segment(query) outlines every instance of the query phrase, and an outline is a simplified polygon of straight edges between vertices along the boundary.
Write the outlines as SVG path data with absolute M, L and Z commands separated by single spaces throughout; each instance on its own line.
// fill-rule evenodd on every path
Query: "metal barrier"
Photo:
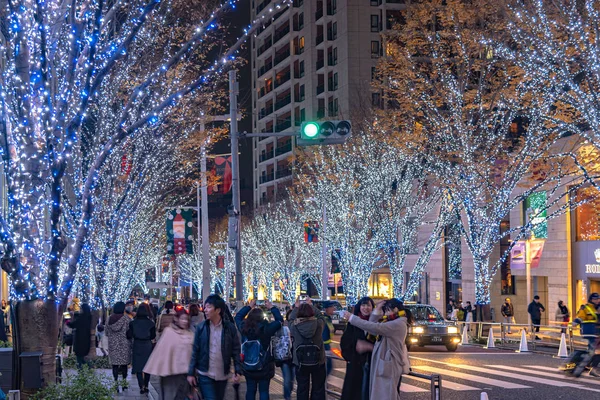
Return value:
M 509 324 L 502 322 L 476 322 L 456 321 L 457 326 L 459 326 L 462 334 L 464 328 L 469 329 L 468 336 L 475 342 L 469 344 L 480 344 L 485 345 L 490 329 L 493 327 L 496 346 L 500 348 L 510 348 L 510 344 L 518 344 L 521 339 L 520 332 L 524 329 L 526 333 L 527 341 L 535 351 L 537 346 L 544 345 L 545 347 L 559 345 L 562 331 L 564 330 L 568 348 L 570 353 L 574 351 L 576 347 L 587 348 L 587 342 L 584 338 L 580 336 L 579 329 L 574 327 L 570 324 L 566 326 L 562 323 L 558 322 L 554 324 L 548 325 L 516 324 Z M 536 328 L 539 328 L 539 332 L 535 332 Z M 541 340 L 536 340 L 537 336 Z
M 411 371 L 408 375 L 416 377 L 423 379 L 430 380 L 431 390 L 431 400 L 442 400 L 442 380 L 441 376 L 436 374 L 432 375 L 427 375 L 418 373 Z

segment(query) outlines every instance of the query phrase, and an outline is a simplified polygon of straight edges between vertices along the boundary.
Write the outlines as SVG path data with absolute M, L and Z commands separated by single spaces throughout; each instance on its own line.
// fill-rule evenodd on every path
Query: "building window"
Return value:
M 328 0 L 327 3 L 327 15 L 335 15 L 337 11 L 337 0 Z
M 370 0 L 370 4 L 371 6 L 375 6 L 375 7 L 379 6 L 379 0 Z
M 379 32 L 379 16 L 377 15 L 371 15 L 371 32 Z
M 304 36 L 303 36 L 299 38 L 299 50 L 301 54 L 304 50 L 305 44 L 305 40 Z
M 372 93 L 372 105 L 375 107 L 380 107 L 381 105 L 381 98 L 380 93 Z
M 379 57 L 380 49 L 380 42 L 378 41 L 371 41 L 371 58 L 377 58 Z
M 371 79 L 372 81 L 376 80 L 376 67 L 372 67 L 371 70 Z
M 593 241 L 600 240 L 600 199 L 596 196 L 592 187 L 585 187 L 577 190 L 576 194 L 575 203 L 587 202 L 578 206 L 576 210 L 576 241 Z

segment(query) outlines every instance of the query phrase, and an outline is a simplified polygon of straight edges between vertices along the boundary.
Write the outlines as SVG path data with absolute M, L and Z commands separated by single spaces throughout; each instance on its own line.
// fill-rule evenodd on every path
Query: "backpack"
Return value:
M 303 340 L 296 348 L 296 356 L 298 363 L 300 367 L 305 366 L 315 366 L 320 364 L 321 360 L 321 347 L 317 345 L 313 342 L 312 338 L 306 338 L 302 336 Z
M 261 371 L 265 368 L 269 361 L 269 351 L 265 351 L 262 346 L 259 340 L 246 340 L 241 347 L 241 359 L 243 366 L 244 372 L 252 372 Z
M 271 339 L 271 352 L 273 357 L 275 361 L 281 362 L 286 361 L 292 359 L 292 343 L 291 338 L 288 332 L 286 327 L 281 327 L 277 332 Z

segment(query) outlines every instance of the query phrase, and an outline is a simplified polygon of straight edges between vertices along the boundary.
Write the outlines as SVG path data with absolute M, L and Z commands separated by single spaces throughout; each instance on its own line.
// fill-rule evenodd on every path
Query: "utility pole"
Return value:
M 208 201 L 207 178 L 207 169 L 206 150 L 205 146 L 201 146 L 201 198 L 202 232 L 202 254 L 203 264 L 202 287 L 202 300 L 206 299 L 211 292 L 210 287 L 210 271 L 209 242 Z M 201 126 L 204 131 L 204 121 Z
M 238 127 L 237 114 L 238 108 L 237 104 L 238 86 L 236 76 L 237 72 L 232 69 L 229 73 L 230 114 L 230 130 L 232 163 L 232 200 L 234 211 L 234 216 L 237 220 L 237 228 L 235 233 L 236 237 L 235 259 L 236 271 L 236 300 L 238 309 L 240 309 L 243 303 L 243 288 L 242 265 L 242 256 L 240 235 L 241 221 L 240 190 L 239 180 Z
M 325 203 L 322 206 L 322 234 L 320 239 L 322 244 L 322 296 L 323 300 L 329 299 L 328 279 L 329 273 L 327 259 L 327 246 L 324 235 L 326 231 L 327 217 Z M 334 275 L 334 287 L 335 285 L 335 273 Z

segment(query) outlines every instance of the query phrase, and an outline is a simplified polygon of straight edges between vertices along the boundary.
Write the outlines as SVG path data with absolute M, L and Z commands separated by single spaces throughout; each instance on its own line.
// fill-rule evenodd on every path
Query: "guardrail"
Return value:
M 462 335 L 465 325 L 469 330 L 468 335 L 470 340 L 469 344 L 478 344 L 485 345 L 488 338 L 490 329 L 493 329 L 494 337 L 496 343 L 496 347 L 510 349 L 511 345 L 518 344 L 521 339 L 521 331 L 525 329 L 527 341 L 535 352 L 537 346 L 550 347 L 558 347 L 561 340 L 562 333 L 565 333 L 566 343 L 570 354 L 578 348 L 586 349 L 587 345 L 587 340 L 580 335 L 580 331 L 578 327 L 573 327 L 571 323 L 567 325 L 559 321 L 554 324 L 544 325 L 523 324 L 498 322 L 476 322 L 456 321 Z M 536 331 L 538 327 L 540 331 Z

